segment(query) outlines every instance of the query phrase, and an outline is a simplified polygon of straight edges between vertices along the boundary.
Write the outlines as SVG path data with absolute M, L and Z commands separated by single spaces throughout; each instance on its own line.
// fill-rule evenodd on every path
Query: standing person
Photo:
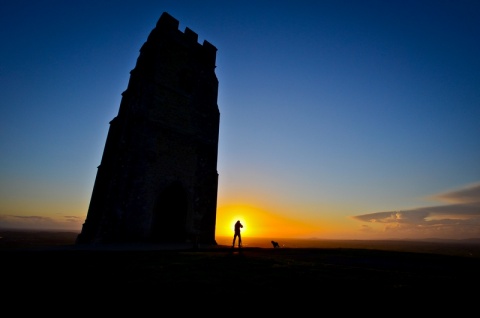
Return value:
M 243 228 L 243 226 L 240 222 L 240 220 L 237 220 L 234 227 L 234 236 L 232 245 L 232 249 L 235 245 L 235 243 L 237 236 L 238 238 L 238 247 L 240 248 L 242 244 L 241 235 L 241 228 Z

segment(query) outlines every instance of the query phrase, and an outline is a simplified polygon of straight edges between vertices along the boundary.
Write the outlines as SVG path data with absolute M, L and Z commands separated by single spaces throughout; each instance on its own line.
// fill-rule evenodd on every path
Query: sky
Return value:
M 117 115 L 122 93 L 126 88 L 141 48 L 163 12 L 167 12 L 179 21 L 181 32 L 187 27 L 197 33 L 199 44 L 206 40 L 217 48 L 216 73 L 219 83 L 218 102 L 220 121 L 217 170 L 219 174 L 216 235 L 233 236 L 233 223 L 239 218 L 244 225 L 242 237 L 345 239 L 463 239 L 480 237 L 480 2 L 471 0 L 401 1 L 320 1 L 196 1 L 192 0 L 156 1 L 46 0 L 42 1 L 0 0 L 0 227 L 80 231 L 86 217 L 98 166 L 101 160 L 110 122 Z

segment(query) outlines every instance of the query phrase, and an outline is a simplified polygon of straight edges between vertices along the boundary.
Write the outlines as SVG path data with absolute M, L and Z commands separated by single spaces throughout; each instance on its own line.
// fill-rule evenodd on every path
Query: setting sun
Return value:
M 242 236 L 243 235 L 248 235 L 248 230 L 247 223 L 243 217 L 241 216 L 237 216 L 232 219 L 230 223 L 229 229 L 232 229 L 229 231 L 233 233 L 235 224 L 237 221 L 241 221 L 240 222 L 243 226 L 241 229 Z

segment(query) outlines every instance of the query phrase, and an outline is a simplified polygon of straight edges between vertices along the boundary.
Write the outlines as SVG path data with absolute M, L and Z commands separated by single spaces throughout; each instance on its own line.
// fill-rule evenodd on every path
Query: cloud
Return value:
M 440 200 L 451 203 L 476 203 L 480 202 L 480 184 L 476 184 L 474 185 L 468 186 L 461 189 L 440 194 L 434 196 L 432 197 Z
M 391 211 L 377 212 L 355 216 L 351 217 L 356 220 L 369 223 L 383 226 L 383 231 L 393 235 L 405 237 L 426 238 L 432 237 L 460 239 L 480 237 L 480 184 L 473 184 L 460 189 L 455 190 L 435 195 L 433 197 L 440 201 L 448 202 L 449 204 L 435 206 L 421 207 L 413 209 L 400 211 Z M 361 232 L 373 232 L 373 226 L 362 226 Z
M 79 231 L 84 220 L 75 216 L 62 216 L 58 218 L 54 218 L 41 216 L 29 216 L 7 215 L 0 215 L 0 228 L 19 229 L 33 229 L 56 230 L 72 230 Z

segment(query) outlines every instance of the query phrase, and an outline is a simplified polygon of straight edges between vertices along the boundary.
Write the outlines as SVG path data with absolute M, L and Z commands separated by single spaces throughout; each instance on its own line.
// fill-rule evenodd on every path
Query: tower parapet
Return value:
M 194 45 L 198 46 L 198 49 L 202 51 L 203 58 L 205 63 L 211 67 L 215 68 L 217 48 L 205 39 L 202 44 L 198 43 L 198 34 L 190 29 L 191 28 L 186 27 L 183 33 L 179 30 L 179 21 L 166 12 L 164 12 L 161 16 L 156 25 L 156 27 L 151 33 L 147 41 L 156 41 L 155 38 L 160 35 L 157 33 L 169 33 L 176 34 L 175 36 L 178 38 L 183 38 L 184 41 L 190 45 Z

